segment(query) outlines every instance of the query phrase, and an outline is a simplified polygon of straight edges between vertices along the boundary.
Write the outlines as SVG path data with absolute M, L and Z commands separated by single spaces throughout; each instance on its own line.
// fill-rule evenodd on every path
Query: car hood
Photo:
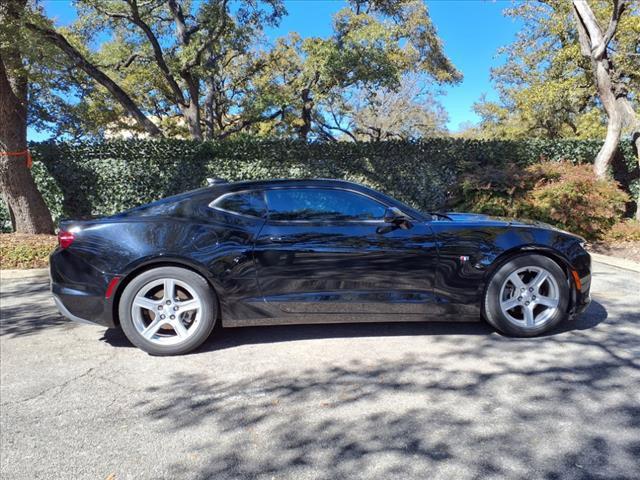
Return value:
M 493 226 L 502 226 L 506 227 L 511 226 L 530 226 L 552 230 L 572 236 L 584 241 L 582 237 L 537 220 L 521 219 L 517 219 L 505 217 L 494 216 L 483 214 L 473 213 L 447 212 L 446 215 L 454 222 L 466 223 L 484 225 L 489 224 Z
M 510 225 L 516 224 L 525 225 L 535 225 L 546 226 L 551 228 L 555 228 L 542 222 L 525 219 L 517 219 L 476 213 L 454 212 L 447 212 L 446 215 L 451 218 L 452 221 L 466 223 L 486 223 Z

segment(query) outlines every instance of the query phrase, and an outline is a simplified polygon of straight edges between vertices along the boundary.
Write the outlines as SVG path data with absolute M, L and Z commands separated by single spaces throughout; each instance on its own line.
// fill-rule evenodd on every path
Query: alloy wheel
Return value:
M 549 321 L 557 311 L 560 301 L 560 290 L 554 276 L 544 268 L 537 266 L 528 266 L 516 270 L 505 279 L 500 290 L 500 309 L 507 319 L 515 325 L 528 329 L 537 328 Z
M 134 327 L 148 341 L 161 345 L 173 345 L 182 343 L 191 337 L 196 331 L 201 320 L 203 308 L 202 300 L 192 287 L 184 282 L 173 278 L 162 278 L 147 283 L 137 292 L 132 303 L 131 312 Z

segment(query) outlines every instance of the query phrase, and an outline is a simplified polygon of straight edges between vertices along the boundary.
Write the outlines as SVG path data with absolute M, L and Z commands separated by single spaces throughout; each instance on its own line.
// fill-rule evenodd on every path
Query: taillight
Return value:
M 75 234 L 71 232 L 62 230 L 58 232 L 58 241 L 61 248 L 64 249 L 68 248 L 73 242 L 75 239 Z

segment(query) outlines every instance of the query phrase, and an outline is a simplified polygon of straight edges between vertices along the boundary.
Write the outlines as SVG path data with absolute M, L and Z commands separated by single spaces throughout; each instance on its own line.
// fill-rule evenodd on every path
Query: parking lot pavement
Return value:
M 70 323 L 57 315 L 45 280 L 4 280 L 1 287 L 0 477 L 8 479 L 104 479 L 113 474 L 118 479 L 215 479 L 236 478 L 281 479 L 398 478 L 434 479 L 543 478 L 547 479 L 640 478 L 640 280 L 637 273 L 594 264 L 593 301 L 587 313 L 543 339 L 509 339 L 496 334 L 484 324 L 387 324 L 271 327 L 219 330 L 196 354 L 170 358 L 151 357 L 131 346 L 119 331 Z

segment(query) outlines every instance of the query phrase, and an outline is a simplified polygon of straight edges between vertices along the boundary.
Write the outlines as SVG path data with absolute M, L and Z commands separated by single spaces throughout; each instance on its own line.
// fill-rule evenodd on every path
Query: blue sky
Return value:
M 446 87 L 441 101 L 449 114 L 449 130 L 456 131 L 463 122 L 477 122 L 478 118 L 471 109 L 473 104 L 485 92 L 491 100 L 497 97 L 490 80 L 490 68 L 500 63 L 497 53 L 498 48 L 511 42 L 519 28 L 519 23 L 502 15 L 502 10 L 510 5 L 510 0 L 432 0 L 427 2 L 432 19 L 444 44 L 445 52 L 465 77 L 460 85 Z M 328 36 L 331 32 L 332 15 L 346 4 L 342 0 L 285 0 L 288 15 L 284 18 L 278 28 L 271 29 L 267 32 L 270 37 L 275 38 L 285 35 L 290 31 L 296 31 L 303 36 Z M 74 19 L 74 11 L 70 1 L 64 0 L 43 0 L 47 14 L 56 20 L 59 25 L 67 24 Z M 37 140 L 47 136 L 30 130 L 29 135 L 30 140 Z

